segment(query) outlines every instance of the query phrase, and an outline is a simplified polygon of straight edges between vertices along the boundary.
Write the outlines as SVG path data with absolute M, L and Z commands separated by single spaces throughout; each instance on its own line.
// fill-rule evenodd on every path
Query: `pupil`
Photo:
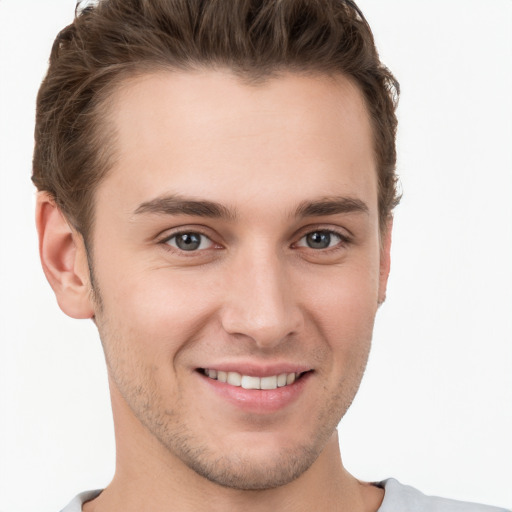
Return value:
M 187 251 L 191 251 L 196 249 L 200 246 L 201 240 L 199 235 L 195 233 L 188 233 L 186 234 L 182 234 L 177 237 L 176 241 L 176 245 L 181 249 Z
M 323 232 L 314 232 L 307 235 L 307 242 L 309 247 L 317 249 L 323 249 L 329 247 L 331 241 L 331 237 L 329 233 Z

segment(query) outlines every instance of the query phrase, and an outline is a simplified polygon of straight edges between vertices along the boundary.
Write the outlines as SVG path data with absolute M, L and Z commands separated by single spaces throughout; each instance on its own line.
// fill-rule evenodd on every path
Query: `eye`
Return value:
M 194 232 L 183 232 L 174 235 L 166 239 L 164 243 L 170 246 L 183 251 L 194 251 L 207 249 L 212 247 L 214 244 L 208 237 L 200 233 Z
M 297 246 L 302 247 L 306 247 L 319 250 L 323 249 L 327 249 L 338 245 L 344 241 L 343 237 L 335 232 L 323 230 L 319 230 L 308 233 L 304 236 L 298 241 Z

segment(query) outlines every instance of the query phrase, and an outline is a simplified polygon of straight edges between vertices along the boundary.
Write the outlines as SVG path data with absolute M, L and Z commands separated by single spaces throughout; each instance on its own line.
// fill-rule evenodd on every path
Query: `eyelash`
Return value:
M 308 249 L 314 250 L 316 252 L 330 253 L 344 248 L 351 243 L 351 239 L 345 234 L 338 231 L 331 229 L 321 228 L 317 228 L 311 230 L 311 229 L 304 233 L 294 245 L 300 247 L 304 247 Z M 339 240 L 335 245 L 331 247 L 321 248 L 316 249 L 312 247 L 308 247 L 304 245 L 298 245 L 301 241 L 305 239 L 309 236 L 314 234 L 318 234 L 327 235 L 330 237 L 334 236 Z
M 212 248 L 219 249 L 223 247 L 215 243 L 210 236 L 198 229 L 179 230 L 167 236 L 158 242 L 163 246 L 165 250 L 173 251 L 185 256 L 192 256 Z M 346 234 L 331 228 L 326 228 L 318 227 L 311 229 L 311 226 L 307 231 L 303 231 L 298 241 L 292 244 L 292 247 L 303 247 L 319 253 L 331 253 L 341 249 L 345 248 L 352 243 L 352 238 Z M 209 247 L 201 249 L 199 248 L 188 251 L 169 244 L 170 241 L 184 235 L 197 235 L 202 238 L 208 240 L 213 247 Z M 316 233 L 325 234 L 330 236 L 334 236 L 340 240 L 333 247 L 320 248 L 316 249 L 302 245 L 298 245 L 305 237 Z
M 207 235 L 198 229 L 191 229 L 187 230 L 181 230 L 173 233 L 167 236 L 158 242 L 167 250 L 177 252 L 180 254 L 186 255 L 190 254 L 191 256 L 195 253 L 202 252 L 206 250 L 212 248 L 197 249 L 188 251 L 180 248 L 176 246 L 176 247 L 169 244 L 170 241 L 184 235 L 197 235 L 203 239 L 208 240 L 213 246 L 217 245 L 219 249 L 221 247 L 217 244 Z M 201 240 L 201 244 L 204 242 Z

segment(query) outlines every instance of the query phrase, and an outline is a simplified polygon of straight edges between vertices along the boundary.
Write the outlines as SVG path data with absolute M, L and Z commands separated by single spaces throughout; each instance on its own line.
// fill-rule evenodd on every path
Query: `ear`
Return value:
M 391 260 L 390 255 L 392 235 L 393 220 L 391 216 L 387 221 L 385 226 L 383 227 L 384 231 L 382 234 L 380 254 L 380 266 L 379 281 L 378 304 L 380 305 L 385 301 L 387 285 L 390 270 Z
M 90 289 L 89 269 L 87 261 L 87 255 L 82 236 L 72 229 L 50 195 L 46 192 L 39 192 L 37 196 L 36 209 L 36 223 L 39 239 L 39 250 L 42 266 L 47 279 L 55 293 L 59 306 L 64 313 L 73 318 L 94 318 L 94 312 Z

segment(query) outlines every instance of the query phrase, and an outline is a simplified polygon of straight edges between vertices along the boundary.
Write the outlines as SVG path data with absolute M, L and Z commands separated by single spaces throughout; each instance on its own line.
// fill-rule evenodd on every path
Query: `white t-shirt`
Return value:
M 393 478 L 374 484 L 385 489 L 385 494 L 383 502 L 377 512 L 512 512 L 512 511 L 495 507 L 459 501 L 437 497 L 427 496 L 414 488 L 400 483 Z M 76 497 L 60 512 L 81 512 L 84 503 L 95 498 L 100 494 L 101 490 L 83 492 Z

